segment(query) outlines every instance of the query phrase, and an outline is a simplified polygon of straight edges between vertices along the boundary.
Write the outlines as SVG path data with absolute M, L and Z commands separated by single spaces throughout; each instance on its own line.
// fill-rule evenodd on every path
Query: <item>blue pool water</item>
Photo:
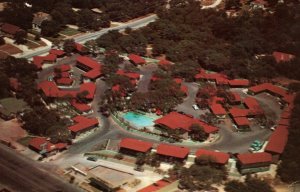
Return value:
M 154 124 L 154 122 L 153 122 L 155 119 L 149 117 L 139 113 L 131 112 L 127 112 L 127 113 L 123 115 L 123 118 L 130 123 L 136 126 L 136 127 L 143 128 L 141 127 L 153 126 Z

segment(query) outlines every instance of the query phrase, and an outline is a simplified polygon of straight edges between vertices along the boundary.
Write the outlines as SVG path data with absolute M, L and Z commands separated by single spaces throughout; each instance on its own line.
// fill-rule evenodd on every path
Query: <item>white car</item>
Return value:
M 195 104 L 193 105 L 192 106 L 194 110 L 199 110 L 199 107 Z
M 275 131 L 276 127 L 277 126 L 272 126 L 270 129 L 270 130 Z

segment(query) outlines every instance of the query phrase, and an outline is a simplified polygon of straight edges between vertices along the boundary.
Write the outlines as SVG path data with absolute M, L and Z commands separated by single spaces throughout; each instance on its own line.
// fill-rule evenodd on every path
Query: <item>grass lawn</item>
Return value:
M 28 147 L 29 143 L 32 138 L 35 138 L 31 136 L 27 136 L 22 138 L 21 138 L 18 140 L 16 141 L 24 146 Z
M 12 113 L 16 113 L 21 111 L 25 109 L 28 109 L 28 106 L 26 102 L 23 101 L 25 100 L 20 99 L 18 99 L 11 97 L 9 98 L 5 98 L 0 100 L 0 104 L 2 107 L 0 108 L 0 112 L 5 115 L 8 116 Z
M 61 31 L 60 30 L 60 34 L 67 36 L 72 36 L 77 34 L 81 32 L 77 30 L 72 28 L 67 27 Z

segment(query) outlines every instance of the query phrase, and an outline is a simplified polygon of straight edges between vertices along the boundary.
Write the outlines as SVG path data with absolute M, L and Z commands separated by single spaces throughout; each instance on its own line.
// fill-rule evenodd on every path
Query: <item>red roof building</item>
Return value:
M 78 93 L 86 92 L 85 98 L 90 100 L 94 98 L 94 96 L 96 89 L 96 85 L 93 83 L 92 82 L 81 84 L 79 90 L 60 90 L 57 86 L 53 81 L 43 81 L 38 84 L 38 90 L 41 90 L 46 97 L 57 98 L 70 97 L 74 98 L 76 97 Z
M 200 150 L 197 150 L 195 155 L 197 156 L 195 157 L 208 157 L 214 162 L 219 164 L 223 164 L 223 165 L 227 163 L 229 159 L 230 155 L 227 153 L 220 152 L 208 150 L 202 149 L 198 149 Z
M 229 103 L 234 105 L 235 104 L 240 104 L 242 100 L 240 94 L 236 92 L 229 92 L 231 93 L 227 95 L 227 98 Z
M 272 54 L 276 61 L 278 63 L 282 62 L 286 62 L 290 61 L 295 58 L 295 55 L 290 54 L 281 52 L 274 51 L 276 52 L 272 52 L 274 53 Z
M 275 130 L 270 137 L 267 145 L 265 149 L 266 152 L 269 152 L 273 154 L 282 154 L 284 150 L 286 143 L 287 145 L 288 137 L 288 133 L 289 135 L 288 128 L 285 126 L 277 126 Z
M 163 70 L 167 70 L 170 69 L 171 63 L 170 61 L 163 59 L 159 61 L 158 64 Z
M 51 49 L 49 52 L 49 53 L 57 56 L 58 57 L 63 57 L 66 53 L 62 50 L 55 49 Z
M 232 117 L 244 117 L 248 116 L 249 110 L 247 109 L 241 109 L 236 107 L 232 107 L 234 108 L 229 109 L 229 113 L 230 113 Z
M 231 87 L 248 87 L 250 85 L 250 81 L 246 79 L 236 79 L 232 80 L 229 80 L 228 82 Z
M 87 82 L 89 83 L 85 83 L 81 84 L 79 93 L 85 92 L 89 93 L 84 97 L 87 99 L 88 99 L 92 100 L 94 97 L 96 91 L 96 87 L 95 83 L 91 82 Z
M 78 102 L 77 100 L 73 99 L 70 103 L 75 109 L 81 113 L 90 111 L 91 110 L 91 106 L 87 104 Z
M 15 36 L 17 32 L 22 31 L 23 31 L 22 29 L 17 26 L 7 23 L 4 23 L 1 27 L 1 31 L 10 35 Z
M 54 68 L 57 69 L 61 71 L 62 72 L 66 72 L 71 70 L 71 66 L 66 64 L 62 64 L 64 65 L 61 65 L 57 67 Z
M 76 134 L 81 132 L 86 131 L 97 126 L 98 126 L 99 123 L 97 118 L 88 118 L 84 116 L 77 116 L 72 119 L 75 122 L 74 125 L 73 125 L 67 128 L 74 134 Z
M 262 114 L 264 113 L 261 107 L 260 106 L 260 105 L 256 99 L 251 97 L 246 97 L 248 98 L 245 98 L 243 102 L 244 102 L 244 104 L 248 107 L 249 111 L 248 115 L 257 115 Z
M 235 123 L 238 127 L 249 127 L 250 126 L 250 122 L 249 122 L 248 118 L 244 117 L 235 117 L 237 118 L 233 118 L 233 119 Z
M 285 119 L 281 118 L 278 123 L 278 125 L 286 126 L 289 127 L 290 123 L 290 119 Z
M 129 54 L 129 56 L 128 57 L 131 62 L 136 65 L 141 65 L 146 63 L 145 59 L 144 59 L 138 55 L 134 54 Z
M 56 149 L 55 145 L 51 143 L 51 142 L 46 139 L 48 138 L 41 137 L 37 137 L 32 139 L 29 141 L 29 146 L 33 148 L 34 149 L 36 149 L 36 151 L 42 151 L 44 149 L 47 151 L 45 152 L 50 152 Z
M 292 102 L 294 98 L 294 94 L 288 94 L 287 90 L 281 87 L 279 87 L 270 83 L 262 83 L 264 84 L 255 85 L 257 86 L 250 87 L 248 91 L 253 94 L 259 94 L 257 93 L 267 92 L 269 93 L 280 97 L 288 103 L 290 103 Z
M 272 155 L 268 153 L 264 152 L 259 152 L 261 153 L 252 153 L 238 154 L 237 157 L 239 162 L 243 165 L 255 164 L 264 163 L 271 163 L 272 161 Z
M 163 179 L 162 179 L 158 181 L 157 181 L 154 183 L 142 189 L 138 190 L 138 192 L 154 192 L 159 190 L 171 184 L 172 183 Z
M 102 74 L 101 70 L 102 68 L 102 64 L 88 57 L 84 56 L 81 56 L 77 57 L 77 66 L 82 69 L 86 71 L 86 72 L 83 76 L 91 79 L 95 79 L 101 76 Z
M 178 78 L 174 78 L 175 83 L 180 84 L 182 84 L 183 80 L 184 79 Z
M 188 94 L 188 87 L 185 85 L 181 85 L 180 89 L 185 95 L 186 97 Z
M 172 112 L 154 121 L 156 125 L 164 126 L 165 127 L 171 129 L 181 129 L 186 131 L 190 131 L 190 128 L 192 124 L 199 124 L 204 130 L 207 134 L 212 133 L 214 133 L 218 131 L 218 128 L 215 127 L 207 124 L 204 122 L 197 119 L 192 118 L 186 115 L 181 114 L 176 112 Z
M 72 79 L 68 77 L 61 77 L 63 78 L 56 79 L 56 83 L 59 85 L 66 86 L 71 86 L 73 83 L 73 79 Z
M 49 153 L 53 151 L 66 149 L 67 148 L 67 144 L 66 143 L 62 143 L 52 144 L 47 138 L 43 137 L 38 137 L 31 139 L 29 142 L 29 147 L 37 152 Z
M 88 48 L 81 44 L 77 43 L 75 43 L 75 50 L 81 54 L 85 54 L 88 53 Z
M 122 76 L 125 76 L 133 80 L 137 80 L 140 79 L 140 74 L 139 73 L 131 72 L 126 72 L 123 70 L 120 69 L 115 73 Z
M 120 149 L 122 148 L 132 150 L 138 152 L 140 152 L 145 153 L 150 151 L 153 145 L 152 143 L 135 139 L 129 138 L 126 138 L 122 139 L 119 145 Z
M 57 57 L 56 55 L 49 53 L 48 55 L 44 56 L 34 56 L 33 59 L 33 64 L 39 69 L 41 69 L 44 63 L 46 62 L 50 62 L 52 63 L 56 61 Z
M 175 146 L 171 145 L 163 144 L 159 144 L 156 150 L 157 150 L 157 154 L 165 156 L 178 158 L 181 159 L 185 159 L 188 155 L 190 150 L 188 148 Z
M 214 104 L 210 105 L 210 109 L 214 115 L 219 116 L 223 116 L 227 114 L 226 110 L 224 109 L 222 105 L 217 103 L 212 103 Z

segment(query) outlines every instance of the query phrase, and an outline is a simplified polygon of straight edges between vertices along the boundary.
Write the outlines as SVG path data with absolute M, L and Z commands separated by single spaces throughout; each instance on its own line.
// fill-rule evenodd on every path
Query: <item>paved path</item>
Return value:
M 148 64 L 148 65 L 141 67 L 141 73 L 142 77 L 139 82 L 138 85 L 137 92 L 148 92 L 148 87 L 151 80 L 152 75 L 153 71 L 157 70 L 157 64 Z
M 202 6 L 202 9 L 208 9 L 217 7 L 220 3 L 221 5 L 222 0 L 216 0 L 213 4 L 206 6 Z
M 1 144 L 0 145 L 0 183 L 4 186 L 16 192 L 59 192 L 57 191 L 66 192 L 73 192 L 82 191 L 65 182 L 60 178 L 51 173 L 52 171 L 44 167 L 39 163 L 29 159 L 19 154 L 5 146 Z

